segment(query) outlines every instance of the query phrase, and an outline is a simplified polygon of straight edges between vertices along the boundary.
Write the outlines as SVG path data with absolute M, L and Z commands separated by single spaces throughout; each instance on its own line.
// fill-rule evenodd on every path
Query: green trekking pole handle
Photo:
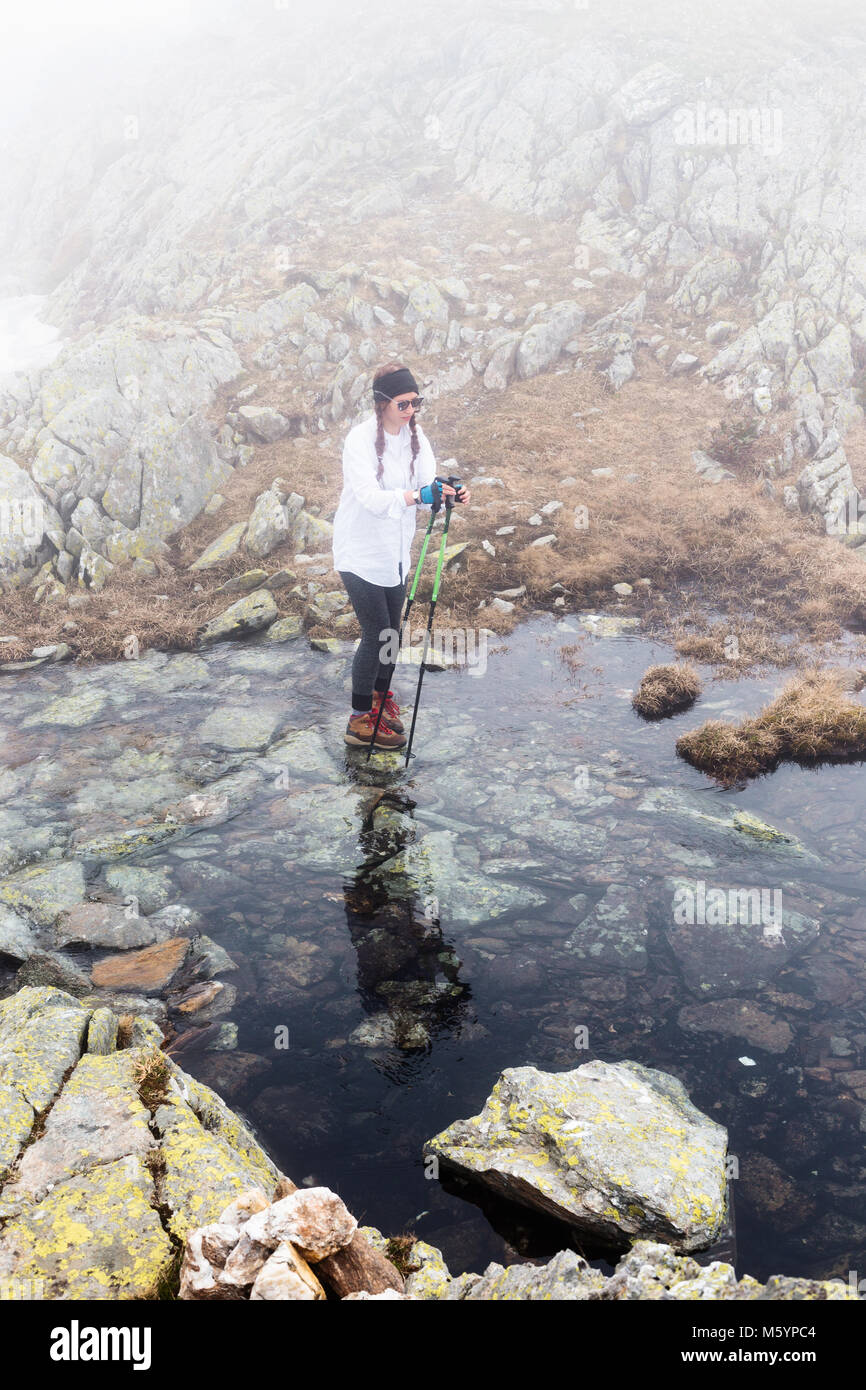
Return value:
M 401 620 L 398 638 L 398 654 L 402 647 L 403 634 L 414 600 L 415 594 L 426 555 L 429 542 L 438 507 L 433 507 L 431 512 L 415 572 L 410 593 L 408 594 Z M 367 749 L 367 760 L 369 761 L 376 740 L 384 706 L 384 699 L 380 703 L 371 739 Z M 389 687 L 396 667 L 396 657 L 388 672 L 388 685 Z
M 428 620 L 425 635 L 409 737 L 406 750 L 405 764 L 407 767 L 410 758 L 420 699 L 421 686 L 426 667 L 426 662 L 435 610 L 438 598 L 451 513 L 454 505 L 450 497 L 445 498 L 446 513 L 435 575 Z M 461 481 L 456 476 L 449 476 L 448 481 L 453 488 Z

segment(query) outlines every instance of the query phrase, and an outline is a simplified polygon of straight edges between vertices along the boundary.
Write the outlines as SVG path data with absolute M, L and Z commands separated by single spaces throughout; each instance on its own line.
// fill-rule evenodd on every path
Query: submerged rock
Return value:
M 724 999 L 705 1004 L 683 1007 L 678 1016 L 678 1025 L 686 1032 L 736 1038 L 774 1054 L 784 1053 L 793 1042 L 794 1032 L 786 1021 L 775 1019 L 751 1001 L 736 999 Z
M 382 882 L 390 898 L 418 898 L 422 901 L 429 895 L 437 896 L 450 921 L 475 925 L 514 909 L 543 905 L 547 899 L 535 889 L 492 880 L 468 868 L 455 854 L 459 837 L 452 831 L 431 831 L 417 843 L 408 847 L 376 869 L 375 875 Z
M 821 934 L 819 922 L 796 911 L 778 908 L 768 890 L 708 887 L 702 881 L 669 877 L 664 880 L 665 897 L 662 909 L 668 942 L 681 965 L 688 988 L 705 996 L 762 988 Z
M 610 884 L 601 900 L 581 921 L 565 942 L 565 948 L 594 971 L 599 968 L 640 972 L 646 969 L 648 931 L 641 893 L 635 888 L 625 884 Z M 586 901 L 579 894 L 572 902 L 581 905 Z
M 633 1062 L 610 1064 L 597 1060 L 571 1071 L 552 1075 L 530 1066 L 504 1070 L 479 1116 L 453 1124 L 426 1144 L 425 1151 L 450 1163 L 462 1173 L 476 1177 L 502 1195 L 562 1220 L 601 1246 L 622 1248 L 635 1236 L 652 1236 L 685 1251 L 708 1248 L 719 1235 L 726 1214 L 725 1129 L 695 1109 L 678 1079 Z

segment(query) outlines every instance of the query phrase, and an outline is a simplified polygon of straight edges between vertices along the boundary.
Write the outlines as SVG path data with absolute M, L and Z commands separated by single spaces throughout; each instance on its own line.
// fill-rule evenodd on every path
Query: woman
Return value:
M 399 709 L 387 680 L 388 665 L 380 663 L 380 650 L 386 634 L 399 631 L 412 540 L 416 529 L 416 506 L 433 506 L 435 490 L 439 497 L 454 496 L 459 504 L 468 501 L 470 494 L 462 485 L 457 491 L 442 479 L 436 479 L 434 452 L 415 419 L 422 402 L 412 373 L 402 363 L 390 362 L 376 370 L 372 381 L 374 412 L 350 430 L 343 447 L 343 489 L 334 521 L 333 548 L 335 570 L 340 574 L 363 632 L 352 665 L 352 712 L 345 731 L 346 744 L 365 747 L 371 741 L 380 703 L 384 704 L 374 747 L 394 750 L 406 745 Z

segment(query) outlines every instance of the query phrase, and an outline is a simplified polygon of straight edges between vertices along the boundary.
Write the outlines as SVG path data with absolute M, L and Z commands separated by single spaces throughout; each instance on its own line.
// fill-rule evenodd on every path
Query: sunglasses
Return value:
M 416 411 L 420 408 L 425 398 L 420 396 L 408 401 L 401 401 L 395 402 L 399 411 L 403 414 L 410 406 Z

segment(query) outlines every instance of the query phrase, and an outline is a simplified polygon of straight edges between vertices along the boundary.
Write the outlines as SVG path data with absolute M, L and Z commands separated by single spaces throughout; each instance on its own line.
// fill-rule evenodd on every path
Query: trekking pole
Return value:
M 417 587 L 427 551 L 428 545 L 436 515 L 441 507 L 441 495 L 434 494 L 434 500 L 410 591 L 407 597 L 401 618 L 397 649 L 397 655 L 389 670 L 386 691 L 390 685 L 396 666 L 396 661 L 402 646 L 403 634 L 415 596 Z M 373 732 L 366 754 L 368 762 L 373 750 L 383 712 L 384 698 L 380 701 Z
M 420 698 L 421 687 L 425 671 L 433 621 L 438 597 L 451 513 L 454 505 L 453 497 L 449 496 L 445 498 L 446 512 L 431 600 L 420 666 L 418 682 L 405 761 L 407 767 L 411 751 Z M 460 485 L 459 477 L 449 476 L 448 482 L 456 490 Z

